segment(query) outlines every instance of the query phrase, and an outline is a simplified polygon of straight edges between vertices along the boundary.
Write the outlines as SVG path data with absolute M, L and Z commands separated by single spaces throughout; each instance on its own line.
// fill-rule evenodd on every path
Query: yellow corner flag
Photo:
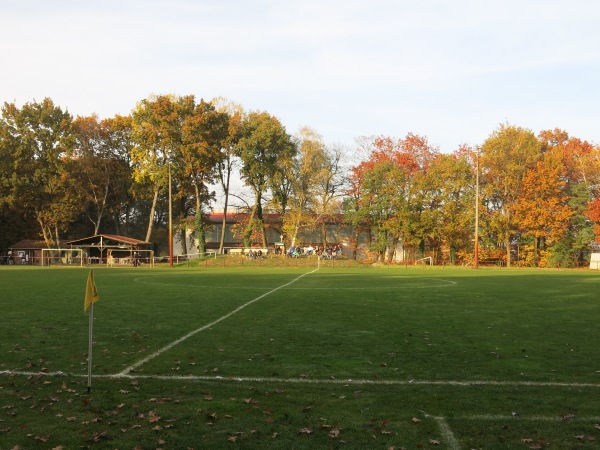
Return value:
M 91 305 L 99 300 L 99 295 L 95 284 L 94 279 L 93 269 L 90 270 L 87 281 L 86 287 L 84 307 L 84 312 L 87 312 L 87 310 Z

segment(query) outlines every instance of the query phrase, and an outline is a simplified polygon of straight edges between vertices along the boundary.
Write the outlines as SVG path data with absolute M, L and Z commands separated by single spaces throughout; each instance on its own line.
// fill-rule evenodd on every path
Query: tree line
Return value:
M 381 258 L 392 258 L 398 242 L 415 258 L 423 257 L 428 252 L 439 260 L 467 264 L 473 262 L 475 211 L 479 214 L 478 229 L 481 260 L 510 265 L 518 258 L 520 264 L 533 266 L 572 267 L 584 264 L 599 233 L 600 213 L 600 148 L 558 129 L 543 131 L 536 136 L 531 130 L 502 123 L 480 146 L 462 146 L 451 154 L 443 154 L 429 144 L 426 138 L 410 134 L 403 139 L 377 137 L 368 139 L 365 145 L 370 151 L 367 159 L 351 169 L 348 196 L 345 201 L 345 211 L 348 218 L 356 227 L 364 226 L 371 235 L 371 250 Z
M 302 227 L 315 222 L 314 216 L 333 212 L 336 207 L 333 200 L 341 194 L 342 178 L 340 150 L 328 148 L 313 130 L 304 127 L 296 136 L 291 136 L 277 118 L 266 112 L 245 112 L 241 106 L 223 99 L 197 101 L 193 95 L 179 97 L 162 94 L 140 101 L 129 115 L 102 119 L 95 116 L 75 118 L 48 98 L 18 106 L 13 103 L 3 103 L 0 127 L 0 251 L 22 238 L 41 237 L 49 248 L 59 248 L 64 240 L 99 233 L 117 233 L 159 244 L 159 249 L 166 249 L 169 194 L 168 187 L 171 182 L 172 211 L 177 232 L 183 234 L 191 228 L 199 243 L 198 249 L 184 249 L 185 252 L 205 252 L 206 216 L 215 200 L 215 186 L 220 186 L 224 194 L 223 226 L 232 195 L 247 214 L 245 221 L 237 226 L 239 235 L 247 246 L 258 240 L 266 247 L 264 211 L 277 211 L 284 217 L 283 231 L 294 241 Z M 238 173 L 251 194 L 250 200 L 231 191 L 232 177 Z
M 600 234 L 600 148 L 557 129 L 538 133 L 503 123 L 479 146 L 464 145 L 448 154 L 429 144 L 426 137 L 410 133 L 404 138 L 376 136 L 358 138 L 353 153 L 365 155 L 357 165 L 347 164 L 348 151 L 339 146 L 325 144 L 321 136 L 306 126 L 291 136 L 276 117 L 264 111 L 246 111 L 239 105 L 221 98 L 207 101 L 190 96 L 159 95 L 139 101 L 129 115 L 100 119 L 96 116 L 73 117 L 48 98 L 18 106 L 13 103 L 3 104 L 0 125 L 0 251 L 21 239 L 40 236 L 49 248 L 59 248 L 63 240 L 101 233 L 123 234 L 158 244 L 157 251 L 167 249 L 168 188 L 171 181 L 173 222 L 178 233 L 192 229 L 199 247 L 185 252 L 205 252 L 206 214 L 216 202 L 215 185 L 224 193 L 220 206 L 225 212 L 232 207 L 247 213 L 234 230 L 247 247 L 254 242 L 267 246 L 265 212 L 278 212 L 282 218 L 281 232 L 289 245 L 299 244 L 303 230 L 319 230 L 323 244 L 328 240 L 326 225 L 340 217 L 353 228 L 355 249 L 361 236 L 368 236 L 367 244 L 373 258 L 391 261 L 400 247 L 408 259 L 428 255 L 453 263 L 473 262 L 475 211 L 479 212 L 480 258 L 512 264 L 516 257 L 522 263 L 538 266 L 577 266 L 592 249 L 595 235 Z M 232 177 L 238 173 L 249 195 L 241 195 L 232 188 Z

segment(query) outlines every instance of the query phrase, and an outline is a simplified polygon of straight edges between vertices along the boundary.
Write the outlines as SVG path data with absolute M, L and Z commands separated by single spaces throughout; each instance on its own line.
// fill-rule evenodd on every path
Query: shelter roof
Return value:
M 47 248 L 47 243 L 43 240 L 24 239 L 18 242 L 9 247 L 10 249 L 17 250 L 26 250 L 43 249 Z
M 130 246 L 137 246 L 150 245 L 150 243 L 133 238 L 124 236 L 108 234 L 99 234 L 93 236 L 69 241 L 65 244 L 72 246 L 102 246 L 107 247 L 123 245 L 124 244 Z

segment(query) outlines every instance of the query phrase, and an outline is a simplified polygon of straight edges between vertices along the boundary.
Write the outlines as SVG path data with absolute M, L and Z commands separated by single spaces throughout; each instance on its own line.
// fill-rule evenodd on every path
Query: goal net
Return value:
M 82 249 L 59 249 L 61 248 L 49 249 L 41 249 L 41 260 L 40 265 L 44 266 L 59 265 L 67 266 L 68 265 L 75 265 L 79 266 L 83 265 L 82 253 Z

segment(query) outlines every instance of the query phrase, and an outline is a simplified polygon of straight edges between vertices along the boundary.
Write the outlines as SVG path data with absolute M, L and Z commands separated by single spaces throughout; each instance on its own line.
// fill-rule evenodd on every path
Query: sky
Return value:
M 49 98 L 76 117 L 96 114 L 101 118 L 130 113 L 138 101 L 159 94 L 190 95 L 207 100 L 221 96 L 242 105 L 246 111 L 266 111 L 279 119 L 291 135 L 306 125 L 320 134 L 326 143 L 352 149 L 359 136 L 383 135 L 401 139 L 409 133 L 421 135 L 443 152 L 452 152 L 462 144 L 479 145 L 505 122 L 534 131 L 559 128 L 580 139 L 600 145 L 600 3 L 596 0 L 161 0 L 0 0 L 0 48 L 3 65 L 0 74 L 0 101 L 19 104 Z

